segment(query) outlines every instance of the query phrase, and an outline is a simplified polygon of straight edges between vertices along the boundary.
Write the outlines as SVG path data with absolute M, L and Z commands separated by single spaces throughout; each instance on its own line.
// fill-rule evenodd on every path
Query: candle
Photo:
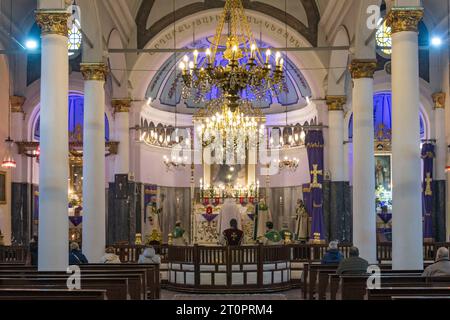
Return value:
M 232 49 L 232 60 L 235 60 L 237 51 L 238 50 L 236 45 L 234 45 Z
M 209 65 L 211 62 L 211 51 L 208 47 L 206 51 L 207 61 Z
M 196 50 L 193 52 L 194 60 L 194 65 L 196 66 L 197 65 L 197 61 L 198 55 L 198 53 L 199 55 L 198 50 Z
M 253 44 L 251 46 L 251 58 L 255 59 L 253 58 L 255 58 L 255 54 L 256 46 L 257 45 Z
M 271 53 L 271 50 L 269 49 L 267 49 L 266 54 L 266 64 L 270 63 L 269 62 L 270 57 Z

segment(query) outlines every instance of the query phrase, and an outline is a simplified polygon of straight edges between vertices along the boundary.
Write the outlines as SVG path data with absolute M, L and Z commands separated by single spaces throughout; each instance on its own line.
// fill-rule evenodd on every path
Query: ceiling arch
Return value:
M 157 10 L 157 6 L 155 6 L 155 0 L 142 1 L 138 10 L 135 21 L 137 26 L 137 40 L 138 48 L 144 48 L 149 41 L 159 33 L 172 24 L 173 22 L 205 10 L 223 8 L 225 2 L 221 0 L 206 0 L 189 4 L 180 8 L 169 14 L 165 15 L 148 27 L 147 23 L 152 10 Z M 268 15 L 280 21 L 284 22 L 290 27 L 298 32 L 313 46 L 317 45 L 318 26 L 320 19 L 320 14 L 315 0 L 295 0 L 300 2 L 306 12 L 307 22 L 308 26 L 304 23 L 289 13 L 284 11 L 279 8 L 264 2 L 258 1 L 243 0 L 244 8 Z

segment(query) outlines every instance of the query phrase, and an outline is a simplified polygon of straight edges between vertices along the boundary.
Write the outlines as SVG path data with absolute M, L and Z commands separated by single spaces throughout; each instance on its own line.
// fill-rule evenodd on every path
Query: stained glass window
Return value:
M 376 41 L 378 49 L 384 54 L 387 55 L 391 55 L 392 51 L 392 42 L 391 31 L 391 27 L 387 26 L 385 21 L 378 29 L 376 33 Z
M 72 27 L 69 31 L 68 34 L 68 50 L 73 52 L 69 52 L 69 56 L 75 55 L 73 51 L 76 51 L 80 49 L 82 42 L 82 35 L 78 27 L 77 28 L 78 22 L 74 22 Z

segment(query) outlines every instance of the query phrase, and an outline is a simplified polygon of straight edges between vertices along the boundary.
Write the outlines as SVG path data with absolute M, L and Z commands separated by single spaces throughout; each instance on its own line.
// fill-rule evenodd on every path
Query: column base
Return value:
M 351 196 L 349 182 L 331 182 L 330 187 L 330 197 L 329 206 L 330 210 L 329 215 L 329 240 L 337 240 L 341 242 L 352 242 L 352 214 L 350 202 L 351 202 Z
M 16 183 L 12 182 L 11 195 L 11 241 L 18 244 L 28 245 L 30 239 L 32 235 L 30 235 L 30 225 L 32 221 L 32 210 L 31 205 L 32 189 L 32 185 L 28 183 Z
M 433 205 L 432 210 L 433 228 L 433 232 L 434 238 L 436 242 L 446 242 L 446 219 L 445 215 L 446 207 L 446 180 L 434 180 L 432 185 L 433 191 Z

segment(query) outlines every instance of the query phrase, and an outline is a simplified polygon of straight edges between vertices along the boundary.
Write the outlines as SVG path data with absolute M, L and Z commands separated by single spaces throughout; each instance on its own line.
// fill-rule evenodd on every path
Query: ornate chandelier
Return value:
M 286 169 L 292 171 L 296 171 L 296 170 L 298 167 L 299 163 L 299 159 L 295 158 L 290 158 L 286 156 L 284 158 L 280 160 L 279 158 L 278 162 L 280 171 L 281 170 Z
M 218 95 L 226 99 L 228 108 L 233 112 L 241 104 L 243 91 L 252 93 L 256 99 L 260 100 L 264 98 L 269 91 L 277 97 L 282 91 L 287 91 L 284 80 L 285 76 L 283 71 L 284 61 L 280 52 L 276 53 L 274 67 L 271 60 L 271 50 L 267 49 L 264 56 L 260 53 L 252 34 L 241 0 L 226 0 L 224 10 L 220 17 L 212 45 L 205 52 L 205 58 L 199 61 L 199 50 L 194 50 L 192 62 L 186 54 L 179 66 L 182 72 L 183 88 L 183 98 L 193 97 L 196 102 L 204 102 L 210 97 L 213 90 L 218 90 Z M 227 65 L 215 58 L 220 46 L 224 39 L 223 30 L 225 23 L 228 23 L 228 33 L 226 37 L 226 47 L 223 56 Z

